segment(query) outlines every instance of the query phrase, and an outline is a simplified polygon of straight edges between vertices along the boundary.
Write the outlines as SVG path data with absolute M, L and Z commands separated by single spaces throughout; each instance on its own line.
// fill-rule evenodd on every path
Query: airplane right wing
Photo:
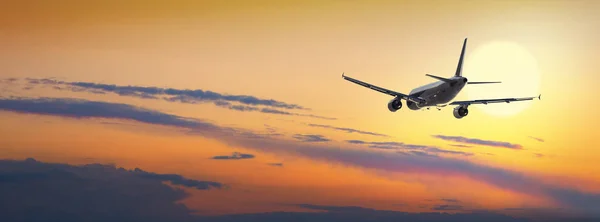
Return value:
M 540 99 L 541 101 L 541 94 L 537 97 L 533 97 L 515 98 L 510 98 L 494 99 L 480 100 L 460 101 L 455 101 L 447 105 L 467 105 L 465 106 L 476 104 L 480 104 L 497 103 L 508 103 L 517 101 L 521 101 L 532 100 L 536 98 Z
M 425 101 L 419 98 L 409 96 L 409 95 L 404 94 L 380 87 L 361 81 L 344 75 L 344 73 L 343 72 L 342 76 L 344 79 L 354 83 L 373 90 L 393 96 L 399 97 L 403 99 L 418 103 L 424 103 Z

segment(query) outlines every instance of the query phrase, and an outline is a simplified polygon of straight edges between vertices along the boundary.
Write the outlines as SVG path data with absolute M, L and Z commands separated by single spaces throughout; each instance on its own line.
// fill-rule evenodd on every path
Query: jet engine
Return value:
M 467 107 L 459 106 L 457 107 L 455 107 L 453 111 L 454 116 L 458 119 L 460 119 L 468 115 L 468 111 Z
M 422 107 L 419 107 L 417 103 L 410 101 L 405 102 L 407 103 L 407 107 L 412 110 L 418 110 Z
M 391 112 L 395 112 L 400 109 L 401 109 L 402 105 L 400 98 L 395 98 L 388 102 L 388 108 Z

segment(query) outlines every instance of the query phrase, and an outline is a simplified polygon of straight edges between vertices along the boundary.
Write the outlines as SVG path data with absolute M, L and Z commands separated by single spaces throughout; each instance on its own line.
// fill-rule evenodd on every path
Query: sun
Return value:
M 503 83 L 492 84 L 470 85 L 465 86 L 467 94 L 470 100 L 483 99 L 507 98 L 537 96 L 539 94 L 540 74 L 537 62 L 533 55 L 524 48 L 514 42 L 500 41 L 495 41 L 483 45 L 477 48 L 467 56 L 463 69 L 463 75 L 470 81 L 500 81 Z M 516 102 L 511 104 L 501 103 L 473 106 L 491 115 L 508 117 L 517 114 L 526 109 L 532 103 L 528 102 Z

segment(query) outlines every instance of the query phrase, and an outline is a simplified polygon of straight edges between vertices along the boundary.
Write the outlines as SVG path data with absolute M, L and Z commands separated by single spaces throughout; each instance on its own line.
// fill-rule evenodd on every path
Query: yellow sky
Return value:
M 321 134 L 334 141 L 330 144 L 352 147 L 343 140 L 390 141 L 436 146 L 450 150 L 479 153 L 467 159 L 474 163 L 538 175 L 552 182 L 595 191 L 600 191 L 600 166 L 596 125 L 600 104 L 597 99 L 598 63 L 600 15 L 596 12 L 600 5 L 597 1 L 328 1 L 226 1 L 183 1 L 149 4 L 131 1 L 127 3 L 49 4 L 42 1 L 28 1 L 36 4 L 13 2 L 0 10 L 0 78 L 57 78 L 65 81 L 208 90 L 225 94 L 248 95 L 302 105 L 312 110 L 298 112 L 338 118 L 334 120 L 233 111 L 206 104 L 184 104 L 109 95 L 99 95 L 43 89 L 23 90 L 21 86 L 3 86 L 2 95 L 69 97 L 131 104 L 180 116 L 204 119 L 219 125 L 265 131 L 265 124 L 275 127 L 289 138 L 292 134 Z M 133 123 L 127 126 L 99 124 L 102 120 L 70 120 L 2 112 L 0 116 L 0 158 L 33 157 L 46 160 L 76 163 L 101 161 L 162 172 L 171 172 L 237 184 L 260 194 L 269 193 L 265 187 L 278 186 L 272 195 L 281 194 L 283 198 L 266 198 L 260 203 L 266 205 L 272 202 L 315 202 L 334 205 L 358 204 L 365 200 L 373 200 L 369 205 L 389 209 L 395 197 L 409 203 L 443 194 L 434 177 L 424 176 L 429 182 L 405 182 L 416 175 L 384 176 L 357 166 L 336 166 L 325 161 L 287 154 L 263 152 L 197 136 L 185 135 L 176 129 Z M 543 96 L 517 115 L 502 117 L 490 115 L 474 106 L 467 118 L 456 120 L 448 107 L 440 111 L 411 111 L 405 108 L 393 114 L 385 108 L 390 97 L 344 81 L 341 72 L 368 82 L 407 93 L 413 88 L 431 82 L 424 73 L 450 77 L 455 70 L 461 44 L 465 37 L 469 38 L 465 66 L 469 66 L 470 52 L 493 41 L 513 42 L 527 50 L 536 60 L 540 71 L 539 91 Z M 548 200 L 530 198 L 458 175 L 446 180 L 469 188 L 454 188 L 451 193 L 463 193 L 476 187 L 487 190 L 491 201 L 486 207 L 509 207 L 502 203 L 549 204 Z M 465 148 L 450 146 L 455 143 L 432 138 L 437 134 L 508 142 L 522 145 L 525 150 L 480 146 Z M 211 156 L 228 154 L 240 149 L 257 155 L 249 162 L 216 162 L 208 160 Z M 346 127 L 390 135 L 386 138 L 355 134 L 307 126 L 308 123 Z M 235 193 L 221 193 L 242 206 L 257 195 Z M 283 194 L 294 189 L 302 193 L 314 187 L 321 194 L 331 192 L 328 197 Z M 349 197 L 342 194 L 364 185 L 366 191 Z M 269 167 L 266 163 L 285 161 L 285 168 Z M 264 206 L 253 209 L 240 207 L 239 212 L 272 209 Z M 466 195 L 473 205 L 488 203 Z M 189 199 L 190 203 L 206 207 L 199 200 Z M 406 187 L 410 192 L 400 192 L 397 187 Z M 543 144 L 529 137 L 544 138 Z M 468 99 L 464 92 L 456 99 Z M 544 158 L 536 158 L 535 153 L 543 154 Z M 279 180 L 266 182 L 271 177 Z

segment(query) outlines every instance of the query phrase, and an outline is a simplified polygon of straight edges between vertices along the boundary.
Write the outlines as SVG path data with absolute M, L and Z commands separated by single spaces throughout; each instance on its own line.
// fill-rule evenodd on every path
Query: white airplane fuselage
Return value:
M 448 79 L 450 81 L 439 81 L 433 82 L 429 84 L 418 87 L 412 90 L 408 95 L 420 98 L 427 102 L 424 104 L 417 105 L 416 103 L 407 100 L 407 105 L 410 109 L 415 110 L 430 106 L 435 106 L 442 105 L 448 103 L 454 99 L 463 88 L 467 82 L 467 80 L 465 77 L 455 76 Z

